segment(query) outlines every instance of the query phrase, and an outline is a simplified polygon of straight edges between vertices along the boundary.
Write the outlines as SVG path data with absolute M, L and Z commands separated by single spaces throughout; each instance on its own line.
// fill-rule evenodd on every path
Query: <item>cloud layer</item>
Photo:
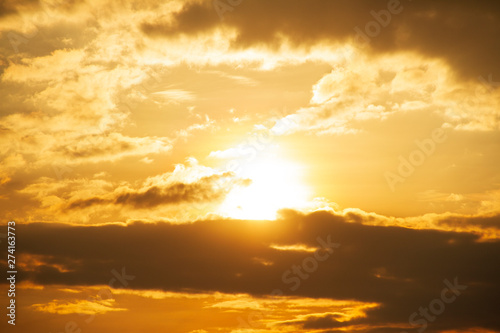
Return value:
M 374 52 L 415 51 L 433 57 L 443 58 L 463 75 L 472 78 L 491 73 L 496 76 L 500 75 L 496 59 L 500 56 L 500 50 L 496 36 L 500 31 L 500 7 L 486 0 L 470 3 L 466 1 L 457 1 L 451 10 L 446 1 L 426 1 L 410 2 L 394 0 L 358 1 L 354 7 L 349 0 L 333 1 L 317 0 L 291 3 L 285 0 L 269 2 L 261 1 L 240 1 L 237 6 L 231 6 L 221 1 L 191 1 L 167 20 L 148 21 L 141 24 L 141 28 L 144 33 L 153 36 L 173 37 L 179 34 L 196 35 L 221 27 L 235 28 L 237 36 L 233 43 L 235 48 L 262 44 L 274 48 L 287 41 L 301 48 L 326 41 L 336 42 L 354 38 L 363 44 L 368 43 Z M 217 16 L 216 3 L 222 3 L 227 5 L 222 7 L 223 21 Z M 356 26 L 364 33 L 364 37 L 357 33 Z
M 285 295 L 370 302 L 380 304 L 377 308 L 368 311 L 367 316 L 342 323 L 330 315 L 320 318 L 307 318 L 299 323 L 305 328 L 330 328 L 353 327 L 357 330 L 366 325 L 370 327 L 408 327 L 408 317 L 421 306 L 426 306 L 440 294 L 445 279 L 468 287 L 427 330 L 431 332 L 479 327 L 492 330 L 500 330 L 500 323 L 496 314 L 496 306 L 500 291 L 496 284 L 500 273 L 493 259 L 500 254 L 499 242 L 478 242 L 478 238 L 472 234 L 431 230 L 415 230 L 398 227 L 380 227 L 347 222 L 347 217 L 324 212 L 304 216 L 289 211 L 284 218 L 266 223 L 231 220 L 215 220 L 182 225 L 133 223 L 128 225 L 79 226 L 39 223 L 20 226 L 19 231 L 24 237 L 18 251 L 23 255 L 36 257 L 39 264 L 24 268 L 23 279 L 37 284 L 96 285 L 108 283 L 110 267 L 124 267 L 125 273 L 134 275 L 133 289 L 159 289 L 167 291 L 186 291 L 236 293 L 246 293 L 257 296 L 269 295 L 278 288 Z M 319 248 L 318 257 L 323 258 L 328 252 L 328 245 L 336 244 L 328 259 L 317 262 L 317 269 L 311 270 L 310 264 L 311 252 L 286 248 L 296 244 Z M 351 214 L 351 218 L 363 221 L 369 216 Z M 85 246 L 91 239 L 92 247 Z

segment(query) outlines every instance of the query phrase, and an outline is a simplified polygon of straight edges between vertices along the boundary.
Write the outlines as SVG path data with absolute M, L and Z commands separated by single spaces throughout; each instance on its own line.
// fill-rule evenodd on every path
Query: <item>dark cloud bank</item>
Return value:
M 230 220 L 203 221 L 177 225 L 164 223 L 150 224 L 136 222 L 128 225 L 74 226 L 63 224 L 37 223 L 18 226 L 18 254 L 35 255 L 44 263 L 19 275 L 37 284 L 92 285 L 108 283 L 111 270 L 125 268 L 125 272 L 136 277 L 129 283 L 129 288 L 195 292 L 218 291 L 228 293 L 247 293 L 257 296 L 266 296 L 278 288 L 288 295 L 363 301 L 380 303 L 381 307 L 368 312 L 368 317 L 342 323 L 329 316 L 322 318 L 310 318 L 298 323 L 305 328 L 333 329 L 354 324 L 384 327 L 383 332 L 391 332 L 390 324 L 402 329 L 408 322 L 408 317 L 440 296 L 446 279 L 453 283 L 454 279 L 466 287 L 435 321 L 427 327 L 427 332 L 478 327 L 500 331 L 500 285 L 500 269 L 498 263 L 500 256 L 500 241 L 480 242 L 473 234 L 363 225 L 352 221 L 366 219 L 362 215 L 345 217 L 323 212 L 305 215 L 289 212 L 277 221 L 261 222 Z M 291 290 L 292 283 L 282 281 L 282 275 L 294 265 L 300 265 L 312 253 L 293 251 L 284 251 L 271 248 L 271 244 L 285 245 L 302 244 L 319 247 L 317 238 L 341 244 L 326 260 L 318 263 L 318 268 L 301 281 L 299 288 Z M 262 265 L 262 259 L 274 265 Z M 56 268 L 55 264 L 63 266 L 66 271 Z M 490 219 L 500 223 L 500 216 Z
M 308 46 L 324 41 L 342 42 L 354 37 L 361 42 L 368 42 L 370 49 L 375 52 L 389 52 L 409 50 L 416 51 L 429 56 L 443 58 L 453 66 L 458 74 L 470 79 L 476 80 L 481 76 L 488 81 L 488 76 L 492 74 L 492 81 L 500 81 L 500 68 L 497 61 L 500 57 L 500 3 L 495 1 L 441 1 L 421 0 L 417 1 L 403 0 L 365 0 L 361 1 L 341 0 L 334 1 L 324 0 L 296 1 L 274 0 L 231 1 L 240 4 L 229 10 L 220 10 L 222 21 L 213 5 L 218 1 L 211 1 L 188 2 L 181 11 L 175 14 L 173 22 L 160 20 L 143 22 L 140 27 L 145 34 L 154 37 L 175 37 L 182 34 L 191 35 L 206 33 L 217 27 L 226 26 L 236 29 L 238 36 L 233 47 L 242 48 L 254 45 L 265 45 L 273 48 L 278 47 L 281 41 L 280 36 L 284 36 L 296 46 Z M 365 37 L 355 31 L 357 26 Z

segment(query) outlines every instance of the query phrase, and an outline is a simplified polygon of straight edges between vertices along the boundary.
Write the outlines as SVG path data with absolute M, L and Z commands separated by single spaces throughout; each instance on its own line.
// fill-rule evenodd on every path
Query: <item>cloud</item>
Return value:
M 185 164 L 177 164 L 173 171 L 163 173 L 134 182 L 124 180 L 120 181 L 110 180 L 110 175 L 95 174 L 92 179 L 67 177 L 63 178 L 41 177 L 30 182 L 17 193 L 31 200 L 31 210 L 17 213 L 16 219 L 24 218 L 30 220 L 50 220 L 55 221 L 70 220 L 74 222 L 88 222 L 96 219 L 103 222 L 109 219 L 115 220 L 138 219 L 165 219 L 182 221 L 199 218 L 214 210 L 219 203 L 234 189 L 248 186 L 251 180 L 239 177 L 232 172 L 216 170 L 199 164 L 195 158 L 189 158 Z M 75 174 L 76 170 L 71 170 L 70 175 Z
M 182 327 L 176 326 L 174 332 L 186 332 L 194 330 L 197 332 L 201 326 L 210 332 L 235 330 L 236 325 L 257 329 L 261 332 L 275 332 L 290 331 L 290 327 L 281 324 L 293 320 L 298 320 L 322 313 L 334 313 L 348 318 L 355 313 L 362 313 L 374 305 L 353 301 L 338 301 L 334 300 L 291 297 L 253 297 L 247 294 L 226 294 L 218 292 L 210 293 L 185 293 L 163 292 L 155 290 L 136 290 L 127 288 L 111 289 L 101 286 L 77 286 L 70 288 L 63 288 L 59 286 L 50 286 L 30 285 L 23 283 L 18 285 L 20 291 L 30 289 L 23 303 L 29 305 L 24 309 L 25 317 L 29 317 L 32 321 L 15 323 L 24 331 L 32 331 L 34 325 L 50 331 L 59 331 L 61 326 L 60 315 L 56 313 L 39 311 L 29 304 L 35 304 L 47 307 L 53 304 L 61 305 L 81 303 L 84 299 L 101 304 L 101 300 L 106 296 L 106 301 L 113 299 L 111 306 L 115 308 L 124 308 L 128 311 L 115 311 L 103 313 L 79 313 L 75 320 L 82 328 L 91 323 L 94 332 L 104 332 L 110 327 L 108 323 L 127 322 L 127 327 L 139 330 L 144 326 L 144 321 L 130 321 L 130 314 L 148 314 L 156 316 L 162 316 L 169 323 L 177 317 L 180 312 L 191 311 L 197 311 L 197 322 L 187 321 L 188 325 Z M 165 325 L 165 321 L 150 324 L 151 329 Z M 104 322 L 103 326 L 92 320 L 99 318 L 99 323 Z M 170 317 L 165 317 L 166 312 Z
M 458 80 L 452 69 L 444 62 L 419 56 L 414 53 L 397 52 L 393 54 L 380 56 L 353 55 L 350 60 L 334 66 L 333 70 L 324 76 L 313 86 L 310 105 L 284 117 L 271 128 L 271 133 L 275 135 L 283 135 L 301 131 L 319 134 L 349 134 L 356 133 L 363 129 L 366 123 L 374 120 L 383 121 L 398 114 L 416 112 L 439 115 L 443 127 L 464 131 L 494 131 L 499 129 L 498 112 L 500 105 L 500 93 L 489 87 L 481 80 L 466 82 Z
M 500 230 L 500 216 L 496 215 L 485 216 L 469 217 L 465 217 L 458 215 L 452 215 L 448 217 L 440 219 L 440 224 L 450 226 L 455 228 L 462 227 L 478 226 L 482 228 L 487 229 Z
M 259 82 L 251 78 L 245 76 L 237 75 L 233 75 L 226 73 L 222 71 L 208 71 L 205 73 L 215 74 L 219 76 L 220 77 L 229 79 L 241 85 L 248 86 L 257 86 Z
M 151 186 L 145 190 L 137 191 L 128 191 L 115 193 L 112 198 L 95 197 L 76 200 L 69 203 L 66 209 L 78 209 L 87 208 L 96 205 L 111 204 L 131 206 L 138 209 L 152 208 L 160 205 L 164 205 L 195 202 L 218 201 L 224 197 L 230 190 L 230 183 L 229 179 L 234 178 L 234 174 L 228 172 L 201 178 L 196 183 L 176 183 L 165 187 Z M 245 186 L 249 181 L 236 181 L 234 185 Z
M 94 300 L 93 301 L 87 300 L 80 300 L 73 302 L 67 302 L 56 300 L 50 302 L 46 304 L 36 304 L 30 305 L 34 310 L 48 313 L 65 314 L 74 314 L 72 313 L 81 314 L 103 314 L 107 312 L 116 311 L 125 311 L 128 309 L 121 308 L 117 308 L 113 307 L 114 300 L 99 300 L 98 302 Z
M 367 35 L 371 52 L 392 52 L 396 50 L 414 51 L 433 57 L 441 58 L 451 64 L 458 73 L 469 78 L 474 78 L 491 73 L 498 78 L 500 71 L 496 60 L 500 55 L 496 40 L 500 27 L 500 7 L 495 3 L 485 0 L 472 3 L 460 0 L 451 10 L 446 2 L 425 1 L 413 2 L 385 1 L 358 1 L 355 6 L 349 1 L 334 1 L 316 0 L 305 2 L 291 2 L 284 0 L 270 2 L 263 0 L 239 3 L 223 13 L 223 20 L 219 19 L 213 1 L 188 1 L 183 7 L 166 20 L 158 16 L 156 21 L 144 21 L 139 26 L 145 34 L 154 37 L 161 36 L 170 38 L 181 34 L 194 36 L 223 27 L 236 30 L 236 36 L 232 43 L 234 48 L 247 48 L 257 45 L 265 45 L 273 49 L 278 48 L 285 40 L 300 48 L 327 42 L 333 43 L 349 40 L 364 40 L 354 30 L 357 26 L 362 32 L 372 29 Z M 392 15 L 387 8 L 391 6 L 395 6 Z M 258 16 L 259 24 L 254 23 Z
M 492 330 L 500 330 L 495 303 L 500 294 L 497 282 L 500 272 L 491 262 L 491 258 L 500 255 L 499 241 L 479 242 L 479 236 L 467 233 L 367 225 L 346 221 L 354 219 L 370 224 L 370 216 L 352 212 L 350 217 L 324 212 L 302 215 L 290 212 L 285 218 L 267 223 L 231 220 L 216 220 L 177 225 L 162 223 L 149 224 L 133 223 L 126 225 L 79 226 L 42 223 L 20 225 L 18 232 L 23 235 L 23 242 L 18 249 L 19 253 L 27 256 L 40 255 L 38 264 L 25 272 L 24 279 L 38 284 L 93 285 L 105 284 L 109 278 L 109 270 L 114 267 L 124 267 L 126 274 L 137 276 L 133 281 L 133 289 L 155 289 L 169 291 L 217 291 L 225 293 L 248 293 L 255 296 L 269 295 L 274 289 L 280 289 L 285 295 L 376 303 L 382 306 L 366 311 L 366 317 L 357 317 L 343 323 L 330 315 L 321 320 L 311 318 L 302 322 L 302 326 L 341 327 L 374 325 L 380 327 L 406 327 L 409 315 L 440 295 L 444 278 L 451 281 L 457 277 L 459 283 L 468 287 L 428 330 L 433 331 L 479 327 Z M 290 281 L 282 276 L 295 265 L 300 267 L 309 253 L 276 249 L 272 244 L 303 244 L 309 247 L 318 246 L 318 236 L 326 242 L 341 243 L 328 260 L 320 262 L 314 272 L 301 271 L 305 276 L 298 289 L 292 290 Z M 72 270 L 58 270 L 53 266 L 73 262 Z M 256 256 L 274 264 L 262 265 L 255 261 Z M 83 246 L 92 238 L 92 247 Z M 130 246 L 134 244 L 148 244 L 148 246 Z
M 152 153 L 156 153 L 168 151 L 172 148 L 170 140 L 164 138 L 152 137 L 138 137 L 134 138 L 124 136 L 118 133 L 112 133 L 108 135 L 93 135 L 83 136 L 81 141 L 72 143 L 71 145 L 60 146 L 55 149 L 57 154 L 59 153 L 69 161 L 77 163 L 82 159 L 86 159 L 93 162 L 105 160 L 114 160 L 125 156 L 136 155 L 143 155 Z
M 191 92 L 179 89 L 172 89 L 168 90 L 160 91 L 152 93 L 153 95 L 157 95 L 163 97 L 167 102 L 176 103 L 183 103 L 192 101 L 195 99 L 195 95 Z
M 2 82 L 6 86 L 0 93 L 7 103 L 2 103 L 0 123 L 2 142 L 0 149 L 0 156 L 8 163 L 2 164 L 0 175 L 10 176 L 23 167 L 35 172 L 49 165 L 69 167 L 82 164 L 116 160 L 129 156 L 168 152 L 172 148 L 173 140 L 167 137 L 149 136 L 132 136 L 121 133 L 129 115 L 128 111 L 117 107 L 116 96 L 124 89 L 128 89 L 148 79 L 147 70 L 139 66 L 117 65 L 117 59 L 105 58 L 103 52 L 107 52 L 106 46 L 93 41 L 87 47 L 56 50 L 45 55 L 30 57 L 23 53 L 21 61 L 11 61 L 1 77 Z M 10 141 L 16 144 L 4 149 Z
M 147 136 L 137 137 L 129 136 L 116 132 L 97 129 L 92 126 L 85 130 L 81 129 L 79 125 L 75 127 L 73 122 L 68 123 L 60 118 L 58 120 L 52 119 L 40 113 L 27 114 L 29 115 L 16 114 L 0 119 L 0 126 L 5 125 L 8 129 L 2 135 L 7 140 L 0 143 L 0 155 L 5 161 L 1 169 L 5 172 L 11 174 L 23 167 L 35 170 L 48 166 L 71 167 L 88 163 L 96 163 L 106 161 L 115 161 L 130 156 L 141 156 L 168 152 L 172 149 L 174 140 L 166 137 Z M 50 129 L 43 126 L 51 127 L 51 124 L 38 126 L 37 124 L 47 122 L 58 127 Z M 67 130 L 59 128 L 68 126 Z M 68 120 L 69 115 L 63 116 Z

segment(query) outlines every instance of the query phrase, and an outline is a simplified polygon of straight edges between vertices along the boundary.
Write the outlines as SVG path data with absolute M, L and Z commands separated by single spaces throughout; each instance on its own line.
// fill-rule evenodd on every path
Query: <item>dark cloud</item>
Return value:
M 0 1 L 0 17 L 7 16 L 11 14 L 17 13 L 16 12 L 13 8 L 9 7 L 6 1 Z
M 95 197 L 77 200 L 68 204 L 67 209 L 81 209 L 96 205 L 109 204 L 114 204 L 131 206 L 135 208 L 149 208 L 169 204 L 176 204 L 184 202 L 199 202 L 216 201 L 223 198 L 231 188 L 232 186 L 237 185 L 245 186 L 249 184 L 250 180 L 246 179 L 234 179 L 234 174 L 230 172 L 204 177 L 193 183 L 177 183 L 164 187 L 152 186 L 146 190 L 138 191 L 131 191 L 117 194 L 111 198 Z
M 19 13 L 19 11 L 25 9 L 29 9 L 37 6 L 39 2 L 38 0 L 0 0 L 0 17 L 6 16 Z
M 141 25 L 142 30 L 147 34 L 172 36 L 177 34 L 180 32 L 187 34 L 191 34 L 213 28 L 217 23 L 219 19 L 216 15 L 206 15 L 213 8 L 210 2 L 205 3 L 201 3 L 185 6 L 176 14 L 176 21 L 172 24 L 168 24 L 161 21 L 150 23 L 152 22 L 146 22 Z
M 298 323 L 305 328 L 335 328 L 358 324 L 366 327 L 395 325 L 403 327 L 408 324 L 409 316 L 440 296 L 446 279 L 452 283 L 456 277 L 458 283 L 467 287 L 426 330 L 429 332 L 480 327 L 500 331 L 499 302 L 500 296 L 498 259 L 500 255 L 500 242 L 479 242 L 477 236 L 465 233 L 373 226 L 347 222 L 343 216 L 320 212 L 304 216 L 288 212 L 285 218 L 264 223 L 260 222 L 229 220 L 204 221 L 178 225 L 162 223 L 153 224 L 135 223 L 127 225 L 75 226 L 60 224 L 37 223 L 18 226 L 19 242 L 17 251 L 21 254 L 52 258 L 23 272 L 23 279 L 43 284 L 91 285 L 108 283 L 110 270 L 125 268 L 126 273 L 135 276 L 129 287 L 140 289 L 157 289 L 175 291 L 217 291 L 229 293 L 249 293 L 253 295 L 269 295 L 274 289 L 281 289 L 285 295 L 352 300 L 381 303 L 381 307 L 368 311 L 368 317 L 342 323 L 332 316 L 308 318 Z M 306 274 L 296 289 L 292 289 L 294 283 L 282 279 L 284 273 L 295 265 L 302 266 L 305 258 L 313 256 L 313 253 L 276 250 L 271 244 L 290 245 L 299 243 L 319 247 L 318 238 L 340 244 L 326 260 L 318 263 L 317 270 Z M 254 258 L 260 258 L 274 265 L 264 265 Z M 359 214 L 358 219 L 363 221 L 368 218 Z
M 91 198 L 76 200 L 70 203 L 67 207 L 69 209 L 82 209 L 96 205 L 104 204 L 108 204 L 113 202 L 113 200 L 102 198 L 96 197 Z
M 479 76 L 487 78 L 489 74 L 493 74 L 493 81 L 499 81 L 500 71 L 497 60 L 500 56 L 500 43 L 498 37 L 500 30 L 500 3 L 485 0 L 473 2 L 465 1 L 434 1 L 428 0 L 412 1 L 381 0 L 369 1 L 327 0 L 293 1 L 284 0 L 270 1 L 263 0 L 243 1 L 229 11 L 225 11 L 221 20 L 213 6 L 214 1 L 188 2 L 183 9 L 176 14 L 173 21 L 145 22 L 141 24 L 142 31 L 148 35 L 170 37 L 182 34 L 195 34 L 206 33 L 219 26 L 228 26 L 236 29 L 238 36 L 233 46 L 237 48 L 260 44 L 264 44 L 270 47 L 279 47 L 281 35 L 297 46 L 309 46 L 322 41 L 344 41 L 355 36 L 358 41 L 364 41 L 355 30 L 357 26 L 368 37 L 371 50 L 377 52 L 391 52 L 399 50 L 414 50 L 430 56 L 444 58 L 461 74 L 476 80 Z M 394 4 L 393 13 L 387 18 L 387 9 Z M 377 23 L 376 16 L 381 23 Z
M 342 322 L 337 319 L 342 319 L 342 316 L 325 315 L 327 316 L 319 317 L 311 317 L 304 321 L 303 324 L 303 328 L 306 329 L 319 329 L 332 328 L 341 327 L 343 326 Z
M 466 217 L 455 216 L 449 217 L 444 219 L 440 222 L 441 224 L 453 227 L 474 226 L 478 226 L 482 228 L 500 229 L 500 216 L 496 215 L 491 216 L 487 216 L 471 217 L 464 218 Z
M 120 136 L 94 134 L 92 135 L 83 136 L 81 140 L 71 145 L 62 146 L 57 149 L 57 151 L 70 158 L 86 158 L 98 156 L 105 156 L 109 154 L 117 154 L 131 151 L 140 147 L 140 142 L 136 143 L 125 140 L 128 139 Z

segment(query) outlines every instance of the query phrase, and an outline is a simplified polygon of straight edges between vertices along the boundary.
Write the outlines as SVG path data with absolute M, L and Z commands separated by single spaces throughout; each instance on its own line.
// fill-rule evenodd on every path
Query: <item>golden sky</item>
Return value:
M 0 0 L 0 200 L 2 237 L 7 233 L 7 221 L 17 222 L 17 326 L 0 323 L 10 332 L 156 332 L 193 333 L 354 332 L 360 333 L 441 332 L 499 332 L 500 178 L 500 7 L 494 1 L 366 0 L 148 0 L 144 1 L 54 0 Z M 7 271 L 7 253 L 0 260 L 1 271 Z M 1 237 L 2 254 L 7 245 Z

